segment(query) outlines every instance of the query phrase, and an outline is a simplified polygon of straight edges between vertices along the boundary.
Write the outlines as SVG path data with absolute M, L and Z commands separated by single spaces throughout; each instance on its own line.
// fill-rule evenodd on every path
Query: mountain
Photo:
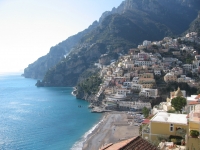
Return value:
M 60 61 L 65 58 L 65 57 L 80 40 L 82 37 L 93 29 L 98 25 L 98 22 L 96 20 L 93 24 L 83 31 L 78 33 L 75 35 L 68 38 L 55 46 L 51 47 L 49 53 L 44 56 L 41 57 L 33 63 L 28 66 L 28 67 L 24 69 L 24 73 L 23 76 L 27 78 L 29 78 L 42 79 L 47 71 L 54 66 Z
M 98 62 L 99 59 L 117 59 L 120 53 L 126 53 L 131 48 L 135 47 L 139 44 L 144 40 L 159 40 L 166 36 L 174 36 L 178 35 L 182 33 L 188 29 L 190 24 L 197 16 L 200 5 L 198 0 L 126 0 L 117 8 L 113 8 L 112 11 L 103 13 L 101 18 L 100 18 L 97 26 L 82 36 L 80 40 L 66 58 L 61 61 L 55 66 L 47 71 L 43 80 L 37 83 L 38 86 L 72 86 L 76 85 L 80 75 L 92 67 L 95 62 Z M 107 64 L 109 61 L 106 61 Z
M 199 36 L 200 34 L 200 13 L 199 11 L 198 17 L 190 24 L 190 28 L 183 34 L 185 34 L 189 32 L 197 32 Z

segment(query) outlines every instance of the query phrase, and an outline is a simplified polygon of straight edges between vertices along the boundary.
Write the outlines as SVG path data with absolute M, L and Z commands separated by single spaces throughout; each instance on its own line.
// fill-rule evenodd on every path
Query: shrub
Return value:
M 174 144 L 181 145 L 181 140 L 184 139 L 180 136 L 172 135 L 169 136 L 169 141 L 174 142 Z
M 199 131 L 195 130 L 190 130 L 190 136 L 194 137 L 198 137 L 199 135 Z

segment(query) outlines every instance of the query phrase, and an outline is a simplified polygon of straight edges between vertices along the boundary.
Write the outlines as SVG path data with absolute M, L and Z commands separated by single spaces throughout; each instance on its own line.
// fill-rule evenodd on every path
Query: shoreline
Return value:
M 139 134 L 139 128 L 138 126 L 134 126 L 133 119 L 128 119 L 128 114 L 124 112 L 106 112 L 103 116 L 103 117 L 94 130 L 89 134 L 88 135 L 85 140 L 82 147 L 82 150 L 92 150 L 101 148 L 101 147 L 110 143 L 115 143 L 122 140 L 127 139 L 138 136 Z
M 128 117 L 130 115 L 126 113 L 128 112 L 116 111 L 113 111 L 109 112 L 103 112 L 102 116 L 98 122 L 92 126 L 92 128 L 87 131 L 81 138 L 81 139 L 74 143 L 70 150 L 90 150 L 99 149 L 104 146 L 111 143 L 115 143 L 120 141 L 123 140 L 135 137 L 139 135 L 139 128 L 138 126 L 134 126 L 134 121 Z M 70 93 L 74 96 L 76 96 L 77 95 L 73 93 L 77 91 L 76 87 L 73 87 L 73 91 Z
M 76 92 L 77 90 L 77 88 L 75 87 L 73 87 L 73 89 L 71 93 L 74 97 L 75 96 L 77 95 L 73 93 Z
M 71 148 L 69 149 L 72 150 L 82 150 L 83 147 L 85 142 L 90 138 L 92 137 L 94 132 L 98 129 L 100 124 L 102 123 L 105 118 L 105 114 L 103 114 L 99 121 L 100 122 L 98 122 L 91 127 L 93 128 L 90 129 L 85 133 L 84 134 L 79 141 L 75 142 Z

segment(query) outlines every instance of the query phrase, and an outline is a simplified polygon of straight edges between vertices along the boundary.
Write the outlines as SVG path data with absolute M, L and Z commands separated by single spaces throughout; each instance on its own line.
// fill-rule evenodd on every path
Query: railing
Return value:
M 147 134 L 150 133 L 150 129 L 149 125 L 144 125 L 146 126 L 143 126 L 142 130 L 143 134 Z

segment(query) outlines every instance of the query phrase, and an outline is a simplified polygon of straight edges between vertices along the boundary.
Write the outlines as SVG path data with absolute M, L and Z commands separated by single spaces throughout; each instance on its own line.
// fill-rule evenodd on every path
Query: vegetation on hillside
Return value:
M 102 82 L 102 78 L 100 78 L 98 73 L 93 73 L 95 74 L 91 74 L 91 76 L 82 81 L 78 83 L 77 87 L 76 96 L 77 98 L 81 98 L 85 96 L 86 95 L 96 94 L 99 90 L 99 87 Z
M 197 94 L 197 89 L 195 87 L 191 87 L 186 83 L 180 82 L 182 83 L 174 82 L 169 82 L 171 83 L 166 83 L 165 87 L 163 87 L 159 89 L 160 93 L 158 94 L 162 95 L 166 95 L 165 94 L 170 92 L 168 91 L 174 91 L 178 89 L 178 87 L 182 90 L 188 91 L 187 92 L 188 95 L 192 95 Z

